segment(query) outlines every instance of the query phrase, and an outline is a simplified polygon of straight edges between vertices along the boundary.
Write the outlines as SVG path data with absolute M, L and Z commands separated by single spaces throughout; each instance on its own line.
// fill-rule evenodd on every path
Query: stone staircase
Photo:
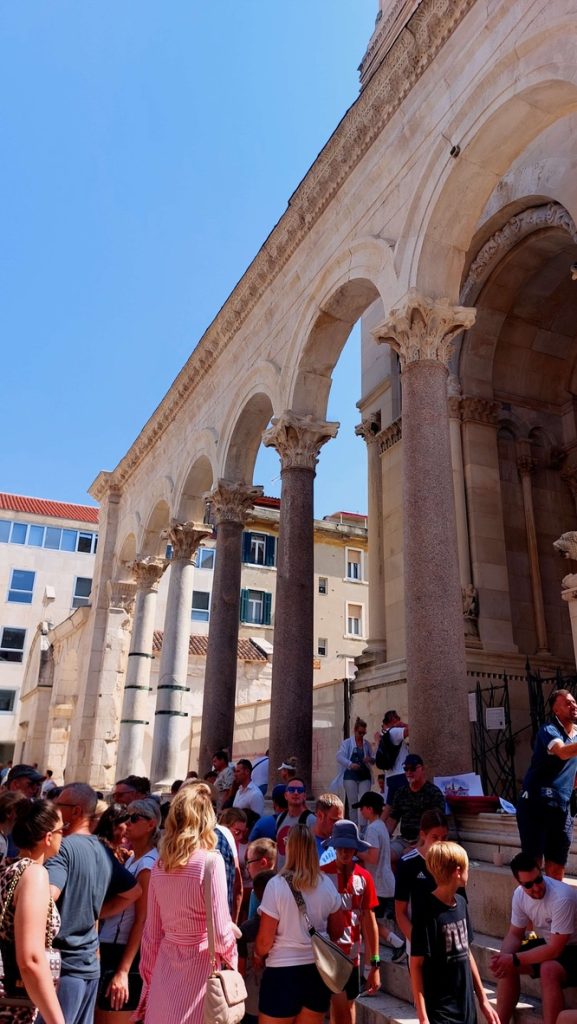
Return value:
M 467 849 L 470 859 L 470 871 L 467 889 L 470 914 L 475 934 L 475 940 L 472 948 L 486 991 L 495 1006 L 495 980 L 489 967 L 491 955 L 499 950 L 501 941 L 509 926 L 511 902 L 515 881 L 507 864 L 520 849 L 515 817 L 484 813 L 478 816 L 457 818 L 452 836 Z M 389 960 L 390 955 L 381 945 L 381 956 L 387 957 L 381 963 L 382 991 L 376 996 L 359 997 L 356 1004 L 357 1024 L 418 1024 L 412 1001 L 408 968 L 406 964 L 395 964 Z M 515 1024 L 542 1024 L 539 983 L 528 977 L 521 976 L 521 998 L 515 1014 Z M 569 874 L 564 881 L 577 887 L 577 844 L 573 844 L 568 865 Z M 566 1008 L 577 1008 L 577 987 L 565 991 Z M 484 1020 L 479 1012 L 479 1021 Z

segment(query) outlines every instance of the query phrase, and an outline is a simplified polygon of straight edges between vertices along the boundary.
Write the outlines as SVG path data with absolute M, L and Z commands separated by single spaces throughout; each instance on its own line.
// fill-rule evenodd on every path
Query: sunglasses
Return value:
M 303 786 L 289 786 L 285 789 L 287 793 L 292 793 L 301 794 L 305 792 L 305 787 Z
M 62 825 L 64 826 L 54 829 L 50 830 L 50 833 L 54 835 L 59 833 L 61 834 L 66 830 L 67 826 Z
M 249 860 L 245 860 L 245 864 L 248 865 L 259 862 L 264 858 L 258 857 L 260 858 L 254 858 Z
M 544 881 L 543 875 L 541 873 L 533 879 L 527 882 L 522 882 L 520 883 L 524 889 L 528 890 L 534 886 L 542 884 Z
M 132 813 L 126 817 L 123 821 L 132 823 L 136 823 L 141 820 L 150 820 L 145 815 L 137 813 Z

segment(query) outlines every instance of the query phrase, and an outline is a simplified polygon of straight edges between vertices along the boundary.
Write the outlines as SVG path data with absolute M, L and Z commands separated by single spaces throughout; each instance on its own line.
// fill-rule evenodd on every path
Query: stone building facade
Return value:
M 70 772 L 79 777 L 97 777 L 118 728 L 109 710 L 118 679 L 112 652 L 121 616 L 134 616 L 123 718 L 140 720 L 140 696 L 148 690 L 152 607 L 167 530 L 173 547 L 155 716 L 152 767 L 156 782 L 169 775 L 185 683 L 193 554 L 206 535 L 202 520 L 207 492 L 219 523 L 200 755 L 232 737 L 243 522 L 257 494 L 253 471 L 260 442 L 278 451 L 282 481 L 276 592 L 275 656 L 272 674 L 270 741 L 273 759 L 289 744 L 309 772 L 312 744 L 312 653 L 314 648 L 313 487 L 316 462 L 339 428 L 326 420 L 332 373 L 353 324 L 362 317 L 364 333 L 360 442 L 368 444 L 370 621 L 367 653 L 354 685 L 353 707 L 370 711 L 398 702 L 411 721 L 412 745 L 442 775 L 470 766 L 468 695 L 473 674 L 519 673 L 526 654 L 543 667 L 572 660 L 567 610 L 560 598 L 560 580 L 568 568 L 555 560 L 550 541 L 575 526 L 577 431 L 575 396 L 577 217 L 576 135 L 577 131 L 577 0 L 392 0 L 384 3 L 361 67 L 361 91 L 295 192 L 285 212 L 117 468 L 99 475 L 90 489 L 103 511 L 79 714 L 71 736 Z M 136 561 L 147 568 L 130 577 L 125 566 Z

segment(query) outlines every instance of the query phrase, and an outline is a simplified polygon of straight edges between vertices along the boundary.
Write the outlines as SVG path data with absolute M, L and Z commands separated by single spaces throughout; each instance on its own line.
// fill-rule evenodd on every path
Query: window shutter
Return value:
M 252 534 L 248 531 L 243 532 L 242 555 L 242 560 L 245 564 L 250 562 L 251 551 Z
M 265 544 L 265 565 L 269 567 L 276 565 L 276 537 L 267 534 Z
M 247 621 L 248 617 L 248 603 L 249 591 L 246 589 L 241 589 L 240 610 L 240 621 L 243 622 Z
M 272 598 L 272 594 L 267 592 L 263 592 L 263 611 L 262 624 L 267 626 L 271 624 L 271 614 Z

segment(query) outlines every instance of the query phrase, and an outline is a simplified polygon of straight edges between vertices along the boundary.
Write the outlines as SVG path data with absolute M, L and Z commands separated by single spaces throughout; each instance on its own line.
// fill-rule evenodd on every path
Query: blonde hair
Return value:
M 304 824 L 297 824 L 290 829 L 286 840 L 286 859 L 281 874 L 291 874 L 293 887 L 298 891 L 314 889 L 321 875 L 316 840 L 309 828 Z
M 266 859 L 274 869 L 276 865 L 277 857 L 277 845 L 275 841 L 269 838 L 264 837 L 253 841 L 248 845 L 247 852 L 247 857 L 251 859 Z
M 195 786 L 184 786 L 173 798 L 166 820 L 164 833 L 160 843 L 160 857 L 163 869 L 169 872 L 188 863 L 192 854 L 200 849 L 212 851 L 216 848 L 216 836 L 214 831 L 216 820 L 209 786 L 202 784 Z
M 326 812 L 332 807 L 337 807 L 344 812 L 344 804 L 341 798 L 337 795 L 333 793 L 324 793 L 319 796 L 316 801 L 315 808 L 316 812 L 322 811 Z
M 426 856 L 426 867 L 433 876 L 438 885 L 445 884 L 451 881 L 457 869 L 463 870 L 468 867 L 469 861 L 466 851 L 457 843 L 450 841 L 440 841 L 433 844 Z

